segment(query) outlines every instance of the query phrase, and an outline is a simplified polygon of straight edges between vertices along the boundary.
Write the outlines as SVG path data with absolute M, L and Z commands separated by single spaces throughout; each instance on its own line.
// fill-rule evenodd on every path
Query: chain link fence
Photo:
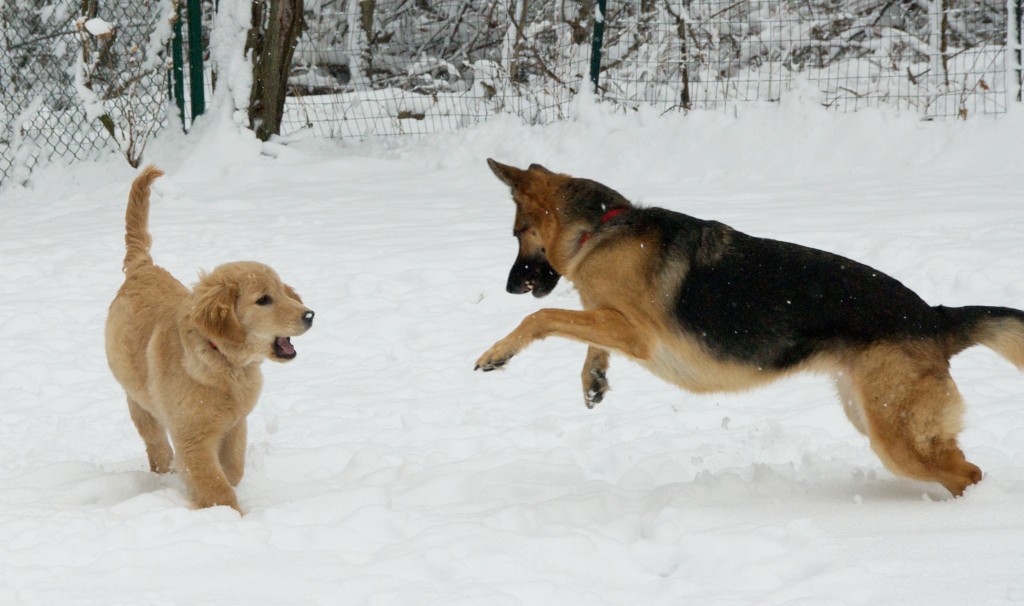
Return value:
M 643 0 L 630 2 L 610 0 L 607 13 L 604 55 L 600 80 L 603 98 L 628 105 L 648 104 L 666 108 L 713 109 L 737 102 L 778 99 L 800 77 L 820 88 L 824 105 L 844 111 L 883 105 L 916 111 L 927 117 L 966 117 L 979 113 L 1005 112 L 1009 88 L 1006 79 L 1007 3 L 1002 0 L 698 0 Z
M 35 164 L 52 159 L 83 160 L 113 146 L 127 156 L 138 155 L 148 136 L 165 121 L 166 71 L 162 57 L 163 31 L 169 28 L 170 10 L 174 5 L 170 0 L 135 0 L 128 2 L 25 0 L 0 0 L 0 181 L 24 181 Z
M 824 105 L 843 111 L 883 105 L 913 110 L 928 118 L 1002 112 L 1019 90 L 1019 73 L 1007 68 L 1019 53 L 1007 52 L 1008 8 L 1003 0 L 609 0 L 603 11 L 591 0 L 305 0 L 305 29 L 296 47 L 281 133 L 338 138 L 388 137 L 450 131 L 504 112 L 522 116 L 528 123 L 541 124 L 566 118 L 572 98 L 593 78 L 590 64 L 595 21 L 604 24 L 602 57 L 597 74 L 601 99 L 629 108 L 648 104 L 666 110 L 717 109 L 748 101 L 777 101 L 799 78 L 819 87 Z M 0 0 L 0 182 L 25 179 L 34 164 L 50 158 L 84 159 L 112 147 L 136 159 L 150 134 L 177 114 L 186 126 L 196 111 L 198 80 L 190 95 L 183 84 L 191 74 L 200 75 L 207 32 L 172 42 L 175 16 L 183 10 L 182 0 Z M 209 24 L 216 0 L 191 0 Z M 167 103 L 170 89 L 178 106 Z
M 820 88 L 823 105 L 845 112 L 880 105 L 916 111 L 925 117 L 957 117 L 1004 112 L 1016 86 L 1006 79 L 1007 3 L 993 0 L 608 0 L 603 21 L 605 29 L 598 80 L 601 99 L 627 107 L 654 106 L 663 110 L 718 109 L 747 101 L 777 101 L 799 78 Z M 377 1 L 313 0 L 307 3 L 307 28 L 299 44 L 286 129 L 310 129 L 321 136 L 350 137 L 410 134 L 449 130 L 504 111 L 518 114 L 535 124 L 564 118 L 570 100 L 587 79 L 595 12 L 594 1 L 564 0 L 555 3 L 524 0 Z
M 306 0 L 306 28 L 298 44 L 282 134 L 306 128 L 321 136 L 341 138 L 422 134 L 455 129 L 499 113 L 514 113 L 535 124 L 564 118 L 587 68 L 592 14 L 591 4 L 492 0 Z

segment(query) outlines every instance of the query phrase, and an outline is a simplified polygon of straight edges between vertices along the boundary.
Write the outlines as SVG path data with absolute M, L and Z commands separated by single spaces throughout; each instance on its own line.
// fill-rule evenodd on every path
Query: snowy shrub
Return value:
M 171 36 L 172 27 L 177 18 L 179 0 L 164 0 L 147 6 L 149 16 L 156 16 L 146 44 L 120 42 L 117 24 L 99 16 L 96 4 L 86 2 L 86 12 L 74 22 L 81 51 L 74 67 L 75 88 L 89 121 L 97 120 L 132 167 L 138 167 L 147 143 L 162 121 L 162 116 L 153 109 L 162 106 L 167 94 L 166 75 L 169 67 L 162 52 Z M 148 97 L 154 103 L 143 102 L 142 96 Z

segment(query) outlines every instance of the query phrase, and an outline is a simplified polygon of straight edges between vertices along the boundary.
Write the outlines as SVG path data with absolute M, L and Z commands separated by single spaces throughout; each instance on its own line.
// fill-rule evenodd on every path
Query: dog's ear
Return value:
M 302 299 L 294 289 L 294 288 L 287 284 L 283 283 L 282 285 L 285 292 L 288 297 L 291 298 L 300 303 L 302 303 Z
M 523 179 L 526 171 L 507 165 L 502 164 L 488 157 L 487 162 L 492 171 L 497 177 L 500 180 L 511 188 L 515 189 Z
M 195 288 L 193 294 L 193 306 L 190 313 L 190 318 L 203 335 L 215 341 L 223 341 L 241 343 L 245 341 L 245 333 L 237 317 L 235 307 L 240 290 L 238 284 L 212 281 L 208 276 L 202 276 L 200 282 Z
M 550 175 L 554 174 L 554 173 L 542 165 L 536 163 L 532 163 L 528 168 L 529 171 L 539 172 L 546 175 Z

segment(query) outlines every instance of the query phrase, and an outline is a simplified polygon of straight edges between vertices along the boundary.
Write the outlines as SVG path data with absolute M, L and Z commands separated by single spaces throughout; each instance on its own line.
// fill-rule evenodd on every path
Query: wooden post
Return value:
M 246 51 L 252 51 L 253 63 L 253 80 L 248 112 L 250 126 L 261 140 L 265 141 L 275 134 L 279 134 L 287 90 L 287 80 L 296 43 L 303 27 L 303 0 L 254 0 L 252 10 L 252 24 L 246 44 Z M 269 10 L 269 16 L 264 20 L 264 13 Z

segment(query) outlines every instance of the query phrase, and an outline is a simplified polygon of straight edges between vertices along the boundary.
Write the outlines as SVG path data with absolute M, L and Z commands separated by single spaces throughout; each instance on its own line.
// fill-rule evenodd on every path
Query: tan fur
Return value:
M 283 361 L 274 354 L 274 339 L 303 334 L 311 325 L 312 313 L 270 267 L 256 262 L 227 263 L 204 275 L 192 292 L 163 269 L 153 264 L 149 254 L 148 201 L 151 182 L 163 173 L 148 166 L 132 184 L 126 220 L 125 280 L 110 307 L 106 327 L 106 355 L 112 372 L 127 394 L 130 415 L 146 446 L 151 470 L 162 474 L 171 470 L 174 455 L 197 508 L 224 504 L 240 511 L 233 488 L 243 476 L 246 442 L 246 417 L 255 406 L 262 386 L 261 362 L 266 358 Z M 255 302 L 268 294 L 273 302 L 261 305 Z
M 859 431 L 866 434 L 884 464 L 895 473 L 917 479 L 939 482 L 956 496 L 981 478 L 980 470 L 966 460 L 957 443 L 964 403 L 949 373 L 948 359 L 953 352 L 945 341 L 913 340 L 839 349 L 815 356 L 792 368 L 777 372 L 712 356 L 697 336 L 689 334 L 674 322 L 671 306 L 689 270 L 688 258 L 663 258 L 655 243 L 609 231 L 598 231 L 582 245 L 581 236 L 589 226 L 575 224 L 564 216 L 559 192 L 568 178 L 539 167 L 523 170 L 488 161 L 497 176 L 511 187 L 517 208 L 515 229 L 520 233 L 520 255 L 545 254 L 552 267 L 577 287 L 584 311 L 544 309 L 527 316 L 517 328 L 485 352 L 477 361 L 477 368 L 488 370 L 500 367 L 535 340 L 556 335 L 589 344 L 582 379 L 586 405 L 591 408 L 608 388 L 606 377 L 609 350 L 626 355 L 666 381 L 694 392 L 746 390 L 795 372 L 812 371 L 834 376 L 846 414 Z M 988 320 L 974 337 L 1024 369 L 1024 325 L 1014 320 Z M 710 247 L 699 254 L 712 255 L 704 262 L 714 262 L 715 249 Z
M 1018 321 L 1007 318 L 985 319 L 980 325 L 973 336 L 976 342 L 990 348 L 1009 361 L 1019 369 L 1024 370 L 1024 326 Z
M 932 342 L 882 343 L 866 348 L 852 356 L 849 365 L 850 385 L 873 449 L 888 468 L 898 474 L 921 480 L 939 482 L 955 495 L 960 495 L 971 484 L 978 482 L 982 476 L 980 469 L 966 460 L 956 438 L 962 427 L 963 401 L 949 371 L 948 357 L 942 347 Z

